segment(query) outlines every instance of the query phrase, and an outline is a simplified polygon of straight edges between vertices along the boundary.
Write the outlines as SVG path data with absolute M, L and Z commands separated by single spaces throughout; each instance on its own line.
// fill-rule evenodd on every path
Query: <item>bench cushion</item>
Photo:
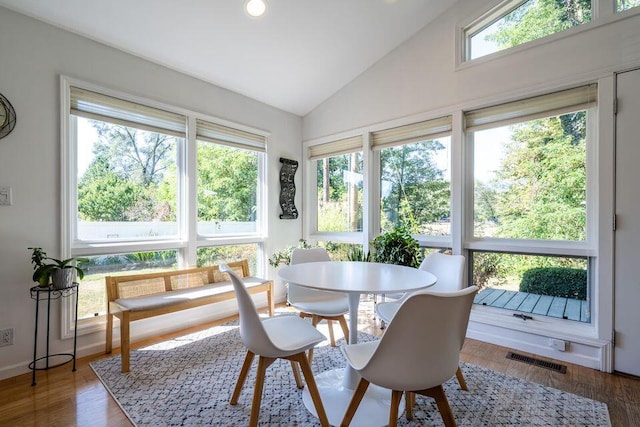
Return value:
M 228 292 L 233 292 L 233 286 L 231 282 L 227 281 L 190 288 L 181 289 L 173 291 L 163 292 L 147 295 L 135 297 L 118 299 L 114 301 L 124 309 L 131 311 L 141 311 L 179 304 L 182 302 L 211 296 Z M 242 279 L 248 289 L 270 282 L 268 280 L 249 276 Z

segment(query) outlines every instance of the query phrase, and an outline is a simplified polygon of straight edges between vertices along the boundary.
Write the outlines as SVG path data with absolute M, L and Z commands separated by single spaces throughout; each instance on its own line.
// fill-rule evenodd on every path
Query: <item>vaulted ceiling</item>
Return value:
M 454 4 L 456 0 L 268 0 L 267 13 L 259 19 L 251 18 L 244 12 L 244 0 L 0 0 L 2 6 L 236 92 L 297 115 L 305 115 Z

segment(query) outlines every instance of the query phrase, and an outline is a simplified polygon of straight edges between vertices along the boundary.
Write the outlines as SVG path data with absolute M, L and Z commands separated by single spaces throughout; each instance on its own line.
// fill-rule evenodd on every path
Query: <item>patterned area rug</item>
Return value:
M 245 385 L 238 405 L 232 407 L 228 402 L 246 351 L 241 343 L 237 325 L 223 325 L 133 351 L 131 355 L 131 373 L 121 374 L 119 356 L 90 363 L 92 368 L 135 426 L 248 426 L 255 374 L 256 360 Z M 458 426 L 611 426 L 606 404 L 502 374 L 470 364 L 463 364 L 462 369 L 471 391 L 460 391 L 455 377 L 445 384 L 445 389 Z M 281 426 L 317 426 L 320 422 L 303 407 L 301 391 L 296 388 L 288 361 L 277 360 L 267 371 L 260 415 L 260 425 Z M 419 396 L 414 411 L 414 420 L 410 422 L 403 417 L 399 418 L 399 426 L 442 426 L 442 421 L 433 400 Z M 321 346 L 315 350 L 313 362 L 314 374 L 345 365 L 340 349 L 327 346 Z M 371 335 L 359 333 L 359 341 L 375 339 Z

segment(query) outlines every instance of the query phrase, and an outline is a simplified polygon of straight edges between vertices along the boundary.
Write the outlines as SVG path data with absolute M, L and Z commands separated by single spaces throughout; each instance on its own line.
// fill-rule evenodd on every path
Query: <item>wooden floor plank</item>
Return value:
M 567 302 L 567 298 L 559 297 L 553 297 L 553 300 L 547 314 L 549 317 L 563 318 L 565 309 Z
M 519 309 L 518 308 L 524 301 L 528 296 L 530 294 L 523 292 L 519 292 L 503 307 L 506 309 L 515 310 Z
M 531 313 L 533 309 L 537 303 L 540 298 L 540 295 L 534 294 L 528 294 L 524 301 L 522 303 L 517 309 L 517 310 L 522 312 Z
M 518 292 L 514 291 L 505 291 L 499 298 L 494 301 L 491 305 L 493 307 L 503 308 L 514 296 L 518 294 Z
M 532 313 L 546 316 L 549 310 L 553 300 L 553 296 L 541 295 L 538 301 L 531 312 Z
M 565 317 L 570 320 L 580 321 L 581 317 L 581 304 L 579 300 L 573 299 L 569 299 L 566 306 L 565 313 Z

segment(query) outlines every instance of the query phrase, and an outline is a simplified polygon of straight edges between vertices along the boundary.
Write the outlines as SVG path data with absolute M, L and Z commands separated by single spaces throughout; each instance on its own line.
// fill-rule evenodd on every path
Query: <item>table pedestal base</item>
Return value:
M 334 426 L 339 426 L 353 395 L 354 391 L 344 387 L 343 383 L 344 368 L 324 372 L 314 377 L 330 424 Z M 360 404 L 350 425 L 354 427 L 380 427 L 388 425 L 391 400 L 391 390 L 370 384 L 364 397 Z M 315 417 L 317 414 L 307 387 L 303 391 L 303 404 Z M 401 401 L 398 414 L 402 414 L 404 410 L 404 402 Z

